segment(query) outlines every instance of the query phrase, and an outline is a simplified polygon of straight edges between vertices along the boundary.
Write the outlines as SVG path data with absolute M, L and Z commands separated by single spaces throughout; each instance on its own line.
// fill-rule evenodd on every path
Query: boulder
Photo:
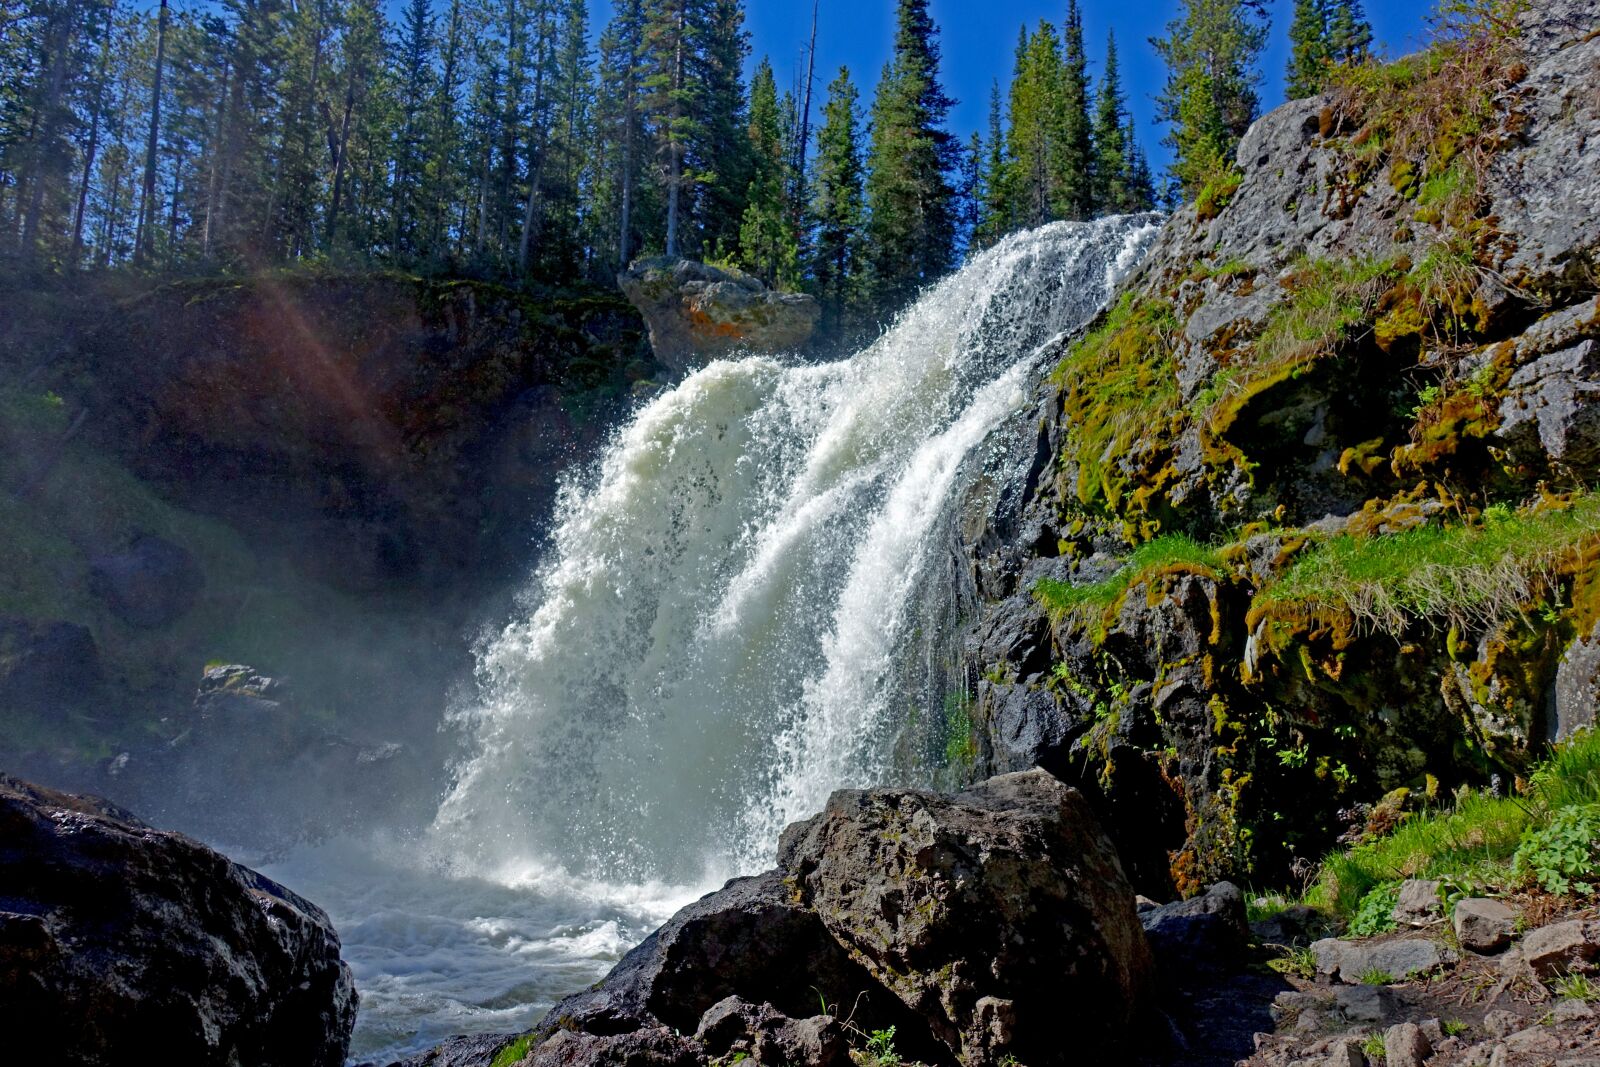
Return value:
M 1454 909 L 1452 920 L 1457 939 L 1463 949 L 1483 954 L 1499 952 L 1509 946 L 1516 925 L 1516 912 L 1505 904 L 1491 899 L 1474 898 L 1460 901 Z
M 1397 923 L 1412 926 L 1427 926 L 1439 920 L 1441 911 L 1438 880 L 1408 879 L 1401 884 L 1396 904 L 1392 910 L 1391 916 Z
M 449 1039 L 437 1046 L 419 1054 L 391 1063 L 386 1067 L 490 1067 L 501 1052 L 523 1035 L 501 1034 L 461 1035 Z M 370 1063 L 360 1067 L 377 1067 Z
M 87 627 L 62 621 L 42 621 L 0 614 L 0 718 L 11 713 L 50 716 L 59 715 L 65 708 L 81 706 L 90 700 L 102 676 L 99 654 L 95 640 Z
M 559 1031 L 542 1043 L 517 1063 L 522 1067 L 687 1067 L 702 1067 L 707 1061 L 699 1044 L 666 1027 L 658 1026 L 627 1033 L 602 1036 L 583 1032 Z
M 737 352 L 772 353 L 795 351 L 807 343 L 821 314 L 816 300 L 808 295 L 773 291 L 748 274 L 687 259 L 658 257 L 639 260 L 618 276 L 618 287 L 645 318 L 656 360 L 681 373 Z
M 1526 462 L 1555 465 L 1587 478 L 1600 470 L 1600 342 L 1590 339 L 1538 358 L 1515 371 L 1500 407 L 1500 436 L 1514 456 Z
M 914 1032 L 915 1024 L 867 972 L 830 935 L 819 916 L 794 898 L 797 892 L 776 872 L 732 880 L 722 889 L 687 906 L 622 959 L 596 988 L 566 998 L 550 1010 L 536 1029 L 542 1033 L 573 1029 L 602 1037 L 662 1026 L 694 1034 L 709 1010 L 729 997 L 770 1005 L 774 1011 L 798 1018 L 813 1014 L 822 996 L 829 1005 L 859 1005 L 858 1026 L 900 1025 Z
M 955 796 L 908 790 L 839 790 L 819 815 L 785 830 L 779 846 L 779 867 L 797 902 L 813 909 L 832 936 L 879 981 L 928 1022 L 935 1036 L 964 1064 L 997 1063 L 1012 1057 L 1036 1067 L 1079 1061 L 1122 1042 L 1146 1005 L 1153 974 L 1150 954 L 1118 856 L 1081 794 L 1040 769 L 996 777 Z
M 811 1067 L 845 1067 L 851 1062 L 845 1028 L 833 1016 L 821 1015 L 801 1020 L 791 1019 L 768 1004 L 754 1004 L 739 997 L 729 997 L 712 1006 L 701 1019 L 694 1038 L 710 1056 L 724 1059 L 742 1053 L 760 1067 L 789 1067 L 802 1064 Z
M 1387 1028 L 1384 1037 L 1386 1067 L 1422 1067 L 1433 1051 L 1431 1044 L 1419 1026 L 1409 1021 Z
M 1455 958 L 1453 953 L 1428 939 L 1413 937 L 1374 942 L 1362 942 L 1328 938 L 1316 942 L 1311 946 L 1319 975 L 1336 978 L 1346 983 L 1362 983 L 1367 977 L 1380 973 L 1394 980 L 1403 980 L 1414 975 L 1428 974 Z
M 1522 959 L 1540 979 L 1547 979 L 1585 968 L 1600 956 L 1600 922 L 1585 922 L 1581 920 L 1570 920 L 1541 927 L 1528 933 L 1520 946 Z
M 89 574 L 90 591 L 103 601 L 113 614 L 130 625 L 142 628 L 157 628 L 169 625 L 185 615 L 194 605 L 204 585 L 204 576 L 198 564 L 186 549 L 162 538 L 150 535 L 140 535 L 123 551 L 98 557 L 92 561 Z
M 143 1058 L 206 1067 L 298 1064 L 307 1067 L 342 1067 L 358 1002 L 350 971 L 340 959 L 340 940 L 322 910 L 264 877 L 179 834 L 153 829 L 121 809 L 93 798 L 62 794 L 0 774 L 0 1024 L 7 1034 L 8 1054 L 18 1061 L 78 1065 L 120 1064 Z
M 1158 966 L 1164 974 L 1212 972 L 1241 966 L 1245 961 L 1251 933 L 1242 892 L 1231 883 L 1223 882 L 1210 887 L 1205 894 L 1187 900 L 1174 902 L 1141 912 L 1139 918 Z

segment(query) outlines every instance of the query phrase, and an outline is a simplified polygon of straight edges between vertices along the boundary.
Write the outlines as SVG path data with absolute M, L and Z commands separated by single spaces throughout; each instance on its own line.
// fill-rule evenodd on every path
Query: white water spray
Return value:
M 898 743 L 912 717 L 938 720 L 941 707 L 918 707 L 898 682 L 919 588 L 927 580 L 939 522 L 986 439 L 1025 403 L 1045 342 L 1089 319 L 1156 230 L 1153 215 L 1051 225 L 1008 238 L 929 291 L 875 343 L 848 359 L 816 366 L 760 357 L 710 364 L 646 406 L 613 440 L 591 484 L 566 489 L 548 556 L 524 598 L 525 612 L 480 652 L 478 701 L 458 714 L 473 743 L 434 824 L 436 839 L 470 872 L 489 877 L 545 866 L 614 882 L 698 884 L 769 863 L 779 829 L 818 810 L 833 788 L 927 779 L 930 769 Z

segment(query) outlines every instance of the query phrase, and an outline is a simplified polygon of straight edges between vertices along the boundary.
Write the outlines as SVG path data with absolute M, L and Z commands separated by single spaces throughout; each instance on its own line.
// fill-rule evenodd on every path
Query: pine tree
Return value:
M 1093 213 L 1092 167 L 1093 155 L 1089 109 L 1089 84 L 1086 53 L 1081 14 L 1076 0 L 1069 0 L 1063 40 L 1063 59 L 1060 83 L 1061 136 L 1055 147 L 1053 163 L 1053 202 L 1055 218 L 1088 219 Z
M 987 139 L 986 143 L 987 153 L 981 185 L 984 198 L 974 235 L 975 242 L 981 247 L 989 247 L 1015 227 L 1015 213 L 1010 192 L 1009 165 L 1002 122 L 1002 104 L 998 81 L 991 86 Z
M 1267 16 L 1260 0 L 1182 0 L 1180 16 L 1169 24 L 1166 37 L 1151 40 L 1167 67 L 1166 87 L 1158 100 L 1157 119 L 1172 124 L 1167 143 L 1175 150 L 1171 173 L 1186 196 L 1193 196 L 1210 180 L 1233 166 L 1237 144 L 1259 112 L 1257 61 L 1267 42 Z
M 1326 0 L 1294 0 L 1293 15 L 1289 30 L 1290 54 L 1286 69 L 1285 93 L 1287 99 L 1299 99 L 1317 95 L 1325 85 L 1330 58 Z
M 644 26 L 643 0 L 621 0 L 601 37 L 599 67 L 598 133 L 595 162 L 602 168 L 596 176 L 601 198 L 599 205 L 614 219 L 614 232 L 603 239 L 608 246 L 614 238 L 610 260 L 616 267 L 625 267 L 639 246 L 639 209 L 645 148 L 642 111 Z
M 928 13 L 926 0 L 898 0 L 897 25 L 893 56 L 877 88 L 872 109 L 872 127 L 866 187 L 868 207 L 868 261 L 878 305 L 892 311 L 949 268 L 953 259 L 956 226 L 954 194 L 948 178 L 957 161 L 957 145 L 944 126 L 952 103 L 939 84 L 937 30 Z
M 750 51 L 749 36 L 744 27 L 743 0 L 711 0 L 707 20 L 698 40 L 699 68 L 705 83 L 704 108 L 701 117 L 702 136 L 691 145 L 691 159 L 696 172 L 695 223 L 701 256 L 737 248 L 746 195 L 753 173 L 751 145 L 747 132 L 743 70 Z
M 400 127 L 396 145 L 392 193 L 395 252 L 402 257 L 415 257 L 418 253 L 417 232 L 426 212 L 425 183 L 425 138 L 427 131 L 427 105 L 434 92 L 432 61 L 434 29 L 429 0 L 409 0 L 397 45 Z
M 1115 35 L 1113 31 L 1108 36 L 1105 62 L 1096 102 L 1093 142 L 1095 151 L 1094 170 L 1094 201 L 1098 212 L 1123 213 L 1146 209 L 1149 205 L 1140 203 L 1133 187 L 1132 146 L 1127 136 L 1129 118 L 1120 81 L 1120 70 Z
M 1361 0 L 1332 0 L 1327 15 L 1327 50 L 1332 62 L 1343 64 L 1358 63 L 1369 56 L 1373 37 L 1371 26 L 1364 15 Z
M 764 57 L 752 78 L 748 133 L 752 149 L 753 175 L 749 185 L 740 230 L 740 263 L 770 285 L 792 285 L 796 280 L 798 250 L 787 201 L 789 153 L 783 130 L 775 78 L 770 62 Z
M 1064 74 L 1060 44 L 1052 24 L 1043 20 L 1031 35 L 1024 32 L 1019 48 L 1016 72 L 1009 96 L 1008 152 L 1010 159 L 1009 191 L 1021 226 L 1038 226 L 1058 216 L 1056 212 L 1066 199 L 1060 172 L 1066 154 L 1063 148 L 1066 129 L 1062 84 Z
M 852 339 L 858 324 L 861 292 L 860 263 L 864 198 L 859 105 L 859 95 L 847 67 L 843 67 L 829 86 L 814 168 L 810 209 L 816 225 L 810 260 L 810 274 L 822 313 L 819 329 L 823 337 L 838 340 Z

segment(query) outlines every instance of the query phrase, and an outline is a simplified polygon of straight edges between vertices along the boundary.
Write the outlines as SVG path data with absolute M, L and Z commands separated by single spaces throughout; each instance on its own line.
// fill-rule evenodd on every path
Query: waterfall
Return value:
M 943 708 L 924 693 L 905 691 L 900 660 L 923 621 L 915 613 L 926 583 L 937 580 L 940 519 L 990 437 L 1023 407 L 1054 339 L 1090 319 L 1143 251 L 1159 219 L 1146 215 L 1053 225 L 1009 237 L 930 289 L 872 344 L 847 358 L 821 365 L 764 356 L 712 363 L 644 406 L 615 436 L 596 469 L 570 479 L 558 506 L 555 531 L 513 621 L 480 648 L 476 697 L 453 713 L 469 744 L 433 827 L 434 839 L 467 870 L 487 876 L 532 864 L 611 882 L 697 884 L 769 864 L 780 828 L 817 810 L 836 787 L 930 781 L 934 767 L 901 739 L 914 723 L 942 722 Z

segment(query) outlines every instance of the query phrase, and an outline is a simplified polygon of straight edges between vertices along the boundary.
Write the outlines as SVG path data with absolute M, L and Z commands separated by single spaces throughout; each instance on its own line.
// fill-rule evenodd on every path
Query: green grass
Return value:
M 1319 878 L 1307 895 L 1308 901 L 1349 919 L 1376 890 L 1407 878 L 1450 878 L 1460 883 L 1506 886 L 1514 880 L 1510 861 L 1528 832 L 1548 826 L 1556 812 L 1600 798 L 1600 731 L 1589 729 L 1556 748 L 1530 778 L 1528 793 L 1521 798 L 1497 797 L 1478 792 L 1464 792 L 1449 807 L 1413 814 L 1389 835 L 1325 857 Z
M 1422 528 L 1374 538 L 1336 537 L 1303 554 L 1282 578 L 1261 593 L 1260 603 L 1290 603 L 1346 611 L 1371 629 L 1400 634 L 1415 620 L 1426 619 L 1464 626 L 1491 624 L 1508 617 L 1544 596 L 1558 573 L 1586 546 L 1600 540 L 1600 495 L 1586 494 L 1575 498 L 1569 507 L 1499 513 L 1480 524 Z
M 1033 588 L 1034 597 L 1058 623 L 1070 617 L 1090 621 L 1117 607 L 1132 587 L 1156 574 L 1178 570 L 1215 574 L 1224 568 L 1221 548 L 1200 543 L 1186 535 L 1174 534 L 1159 537 L 1137 547 L 1124 565 L 1108 578 L 1097 582 L 1077 584 L 1051 579 L 1040 579 Z

